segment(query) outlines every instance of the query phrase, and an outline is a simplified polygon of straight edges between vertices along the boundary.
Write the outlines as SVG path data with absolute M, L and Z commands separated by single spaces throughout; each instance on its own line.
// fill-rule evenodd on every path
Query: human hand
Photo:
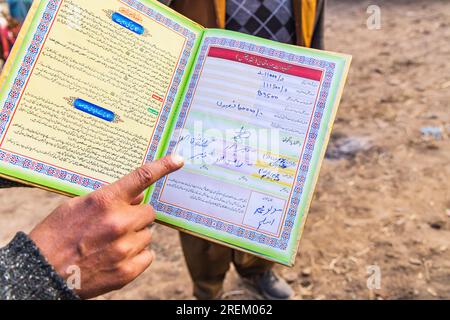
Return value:
M 83 299 L 92 298 L 110 291 L 120 289 L 140 275 L 152 262 L 154 257 L 152 252 L 148 248 L 151 241 L 151 232 L 148 227 L 155 219 L 154 209 L 148 205 L 142 205 L 143 193 L 147 188 L 164 176 L 179 169 L 183 166 L 183 160 L 178 156 L 168 156 L 155 162 L 147 164 L 116 182 L 86 196 L 72 199 L 64 203 L 54 211 L 30 233 L 30 237 L 36 244 L 48 261 L 65 280 L 69 277 L 69 268 L 75 266 L 79 268 L 81 277 L 80 289 L 74 290 Z

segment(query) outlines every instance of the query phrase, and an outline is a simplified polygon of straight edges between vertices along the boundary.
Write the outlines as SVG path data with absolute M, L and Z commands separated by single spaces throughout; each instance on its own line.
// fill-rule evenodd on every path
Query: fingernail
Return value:
M 180 166 L 184 165 L 184 158 L 179 155 L 175 154 L 174 154 L 172 155 L 171 156 L 172 160 L 175 165 Z

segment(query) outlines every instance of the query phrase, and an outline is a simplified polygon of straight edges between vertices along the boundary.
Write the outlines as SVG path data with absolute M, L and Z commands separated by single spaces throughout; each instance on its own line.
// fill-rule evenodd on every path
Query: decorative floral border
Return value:
M 176 129 L 181 129 L 192 101 L 204 62 L 210 45 L 239 49 L 246 51 L 280 59 L 286 62 L 321 68 L 325 72 L 319 97 L 300 166 L 289 207 L 280 238 L 274 237 L 238 226 L 175 207 L 159 201 L 165 180 L 161 180 L 156 184 L 151 203 L 160 212 L 220 231 L 264 245 L 283 250 L 288 248 L 291 233 L 297 218 L 297 214 L 304 187 L 314 150 L 315 143 L 319 133 L 320 127 L 336 66 L 334 63 L 285 52 L 270 48 L 232 39 L 208 37 L 204 41 L 189 87 L 176 127 Z M 172 139 L 169 148 L 169 154 L 173 151 L 176 145 L 176 139 Z
M 179 88 L 189 57 L 191 50 L 195 44 L 196 34 L 172 20 L 155 11 L 149 7 L 136 0 L 121 0 L 125 3 L 142 13 L 186 37 L 187 41 L 184 49 L 164 106 L 148 152 L 145 156 L 146 161 L 153 160 L 166 123 Z M 0 113 L 0 137 L 2 137 L 12 116 L 40 50 L 43 45 L 47 34 L 58 10 L 64 0 L 50 0 L 42 16 L 30 46 L 27 51 L 12 88 Z M 44 163 L 37 161 L 12 153 L 0 150 L 0 161 L 6 162 L 10 164 L 49 176 L 93 190 L 103 187 L 104 183 L 67 170 L 60 169 Z

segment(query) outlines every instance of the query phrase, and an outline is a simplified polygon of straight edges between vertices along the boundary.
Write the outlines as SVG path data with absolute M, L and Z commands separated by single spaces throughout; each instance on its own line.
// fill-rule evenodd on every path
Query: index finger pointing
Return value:
M 170 155 L 172 156 L 167 156 L 156 161 L 146 164 L 114 183 L 103 188 L 103 192 L 111 192 L 115 198 L 119 198 L 129 203 L 133 200 L 149 187 L 161 178 L 183 167 L 184 161 L 182 157 L 177 155 Z

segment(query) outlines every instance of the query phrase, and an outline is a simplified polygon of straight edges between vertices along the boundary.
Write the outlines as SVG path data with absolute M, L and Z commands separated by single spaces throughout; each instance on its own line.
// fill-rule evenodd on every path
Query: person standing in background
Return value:
M 159 0 L 185 16 L 208 28 L 224 28 L 257 36 L 281 42 L 319 49 L 323 49 L 324 19 L 325 0 L 178 0 Z M 187 265 L 194 284 L 194 295 L 199 299 L 215 299 L 220 298 L 224 279 L 232 262 L 245 283 L 255 289 L 267 299 L 290 299 L 293 295 L 293 291 L 287 283 L 273 271 L 274 263 L 183 233 L 179 233 Z
M 8 15 L 3 12 L 0 12 L 0 53 L 1 67 L 9 56 L 15 41 L 20 30 L 20 24 L 16 20 L 12 18 Z
M 18 34 L 21 26 L 24 21 L 29 10 L 32 4 L 32 0 L 7 0 L 9 15 L 4 12 L 0 12 L 0 71 L 7 59 L 11 51 Z

